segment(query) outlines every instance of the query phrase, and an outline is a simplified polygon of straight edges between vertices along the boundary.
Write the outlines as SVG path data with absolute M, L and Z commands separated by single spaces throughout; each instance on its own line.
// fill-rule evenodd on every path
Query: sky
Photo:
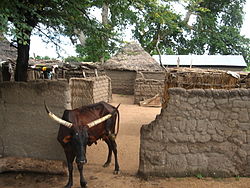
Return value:
M 48 56 L 52 58 L 58 58 L 58 54 L 56 52 L 55 46 L 51 43 L 47 44 L 43 42 L 39 36 L 32 36 L 31 38 L 30 53 L 30 57 L 38 56 Z M 246 37 L 250 38 L 250 0 L 246 0 L 246 3 L 244 9 L 245 13 L 243 26 L 242 27 L 241 34 L 246 36 Z M 61 37 L 61 41 L 62 40 L 64 44 L 60 45 L 63 50 L 60 53 L 61 56 L 65 58 L 65 57 L 72 56 L 76 56 L 75 47 L 74 47 L 69 39 L 65 37 Z M 126 34 L 125 39 L 127 41 L 131 41 L 132 39 L 131 35 L 129 34 L 132 32 L 127 31 L 128 34 Z

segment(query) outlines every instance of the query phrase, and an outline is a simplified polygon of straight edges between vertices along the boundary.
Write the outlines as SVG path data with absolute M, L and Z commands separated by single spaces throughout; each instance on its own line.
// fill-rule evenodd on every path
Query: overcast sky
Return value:
M 47 44 L 43 43 L 39 36 L 33 36 L 31 37 L 30 56 L 33 57 L 35 53 L 35 55 L 44 56 L 48 56 L 53 58 L 57 58 L 58 56 L 54 47 L 53 44 Z M 246 4 L 244 8 L 245 13 L 243 27 L 242 26 L 241 34 L 245 35 L 246 37 L 250 38 L 250 0 L 246 0 Z M 72 56 L 76 56 L 75 49 L 68 38 L 62 37 L 61 40 L 64 41 L 64 44 L 62 45 L 61 46 L 63 50 L 60 54 L 64 57 Z M 126 39 L 128 42 L 131 38 L 132 37 L 128 36 L 127 35 Z

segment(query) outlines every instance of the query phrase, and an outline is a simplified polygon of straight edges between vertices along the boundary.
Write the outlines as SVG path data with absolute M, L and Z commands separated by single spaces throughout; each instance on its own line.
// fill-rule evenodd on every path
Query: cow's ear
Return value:
M 65 144 L 71 141 L 72 136 L 65 136 L 63 139 L 63 141 Z

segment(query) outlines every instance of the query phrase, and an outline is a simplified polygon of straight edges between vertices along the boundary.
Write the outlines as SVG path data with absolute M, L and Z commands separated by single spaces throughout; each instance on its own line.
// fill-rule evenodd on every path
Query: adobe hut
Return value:
M 133 95 L 134 93 L 134 86 L 136 77 L 136 73 L 139 71 L 161 71 L 162 69 L 158 63 L 145 51 L 144 50 L 139 44 L 132 42 L 133 43 L 128 43 L 114 56 L 110 59 L 104 63 L 103 68 L 104 68 L 107 75 L 111 78 L 112 86 L 112 93 Z

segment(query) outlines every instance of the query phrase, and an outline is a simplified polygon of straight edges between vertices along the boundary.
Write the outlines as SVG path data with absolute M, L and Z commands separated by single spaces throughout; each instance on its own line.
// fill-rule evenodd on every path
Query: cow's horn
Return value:
M 65 126 L 69 128 L 73 127 L 72 126 L 72 123 L 66 121 L 58 117 L 54 114 L 51 112 L 50 111 L 47 106 L 45 102 L 44 101 L 45 108 L 50 118 L 51 118 L 60 124 Z
M 104 116 L 103 117 L 91 122 L 87 124 L 89 127 L 92 127 L 107 120 L 108 119 L 113 115 L 109 114 Z

